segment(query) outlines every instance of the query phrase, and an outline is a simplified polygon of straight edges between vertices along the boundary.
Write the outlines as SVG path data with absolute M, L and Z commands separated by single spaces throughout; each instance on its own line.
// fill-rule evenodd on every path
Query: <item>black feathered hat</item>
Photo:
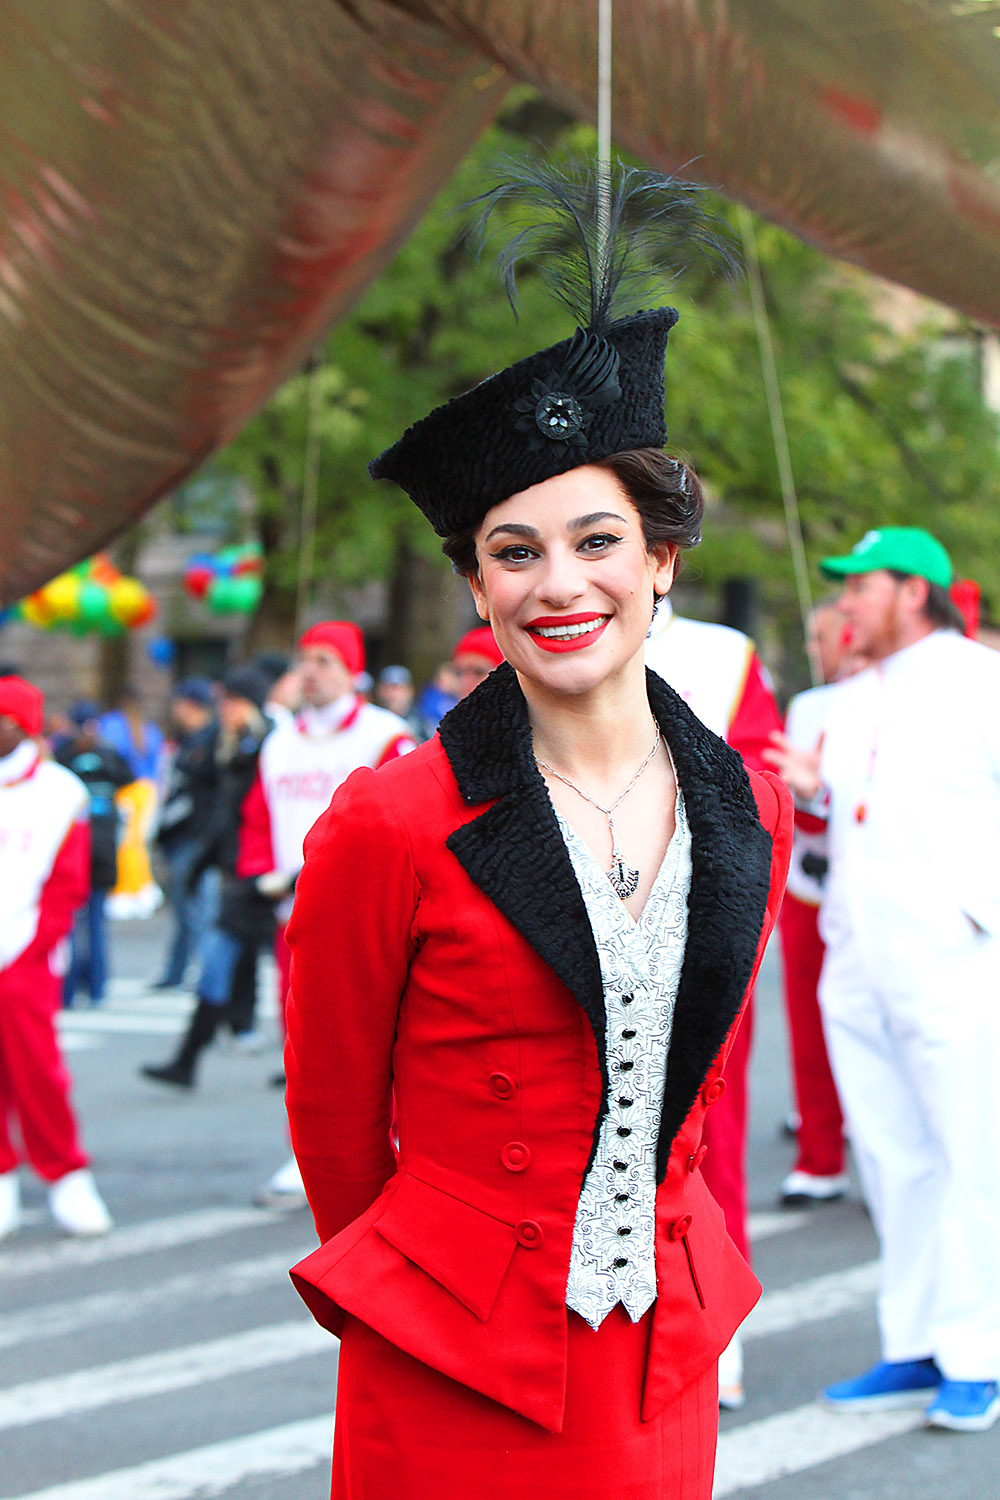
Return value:
M 688 254 L 693 244 L 717 259 L 730 260 L 728 248 L 713 232 L 697 200 L 701 188 L 619 165 L 609 177 L 589 168 L 568 175 L 546 163 L 508 164 L 504 182 L 482 197 L 481 235 L 500 203 L 529 211 L 528 223 L 509 242 L 498 259 L 510 299 L 516 310 L 516 267 L 529 249 L 538 273 L 580 324 L 572 337 L 525 358 L 428 414 L 368 466 L 371 476 L 400 484 L 442 537 L 478 524 L 493 505 L 543 480 L 617 453 L 666 444 L 664 362 L 667 338 L 679 315 L 672 306 L 620 315 L 639 286 L 647 288 L 652 274 L 676 266 L 678 249 Z

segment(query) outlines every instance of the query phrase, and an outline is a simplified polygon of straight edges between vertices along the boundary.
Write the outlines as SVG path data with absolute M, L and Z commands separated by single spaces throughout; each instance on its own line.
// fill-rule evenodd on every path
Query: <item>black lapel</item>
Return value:
M 647 672 L 649 701 L 673 755 L 692 833 L 692 869 L 687 946 L 674 1014 L 658 1152 L 657 1180 L 662 1180 L 671 1144 L 732 1024 L 751 974 L 769 889 L 771 839 L 760 823 L 753 794 L 739 757 L 700 722 L 679 696 L 654 673 Z M 602 1075 L 602 1110 L 595 1124 L 594 1143 L 607 1107 L 606 1021 L 599 962 L 584 902 L 543 780 L 534 761 L 525 701 L 513 670 L 505 663 L 441 722 L 440 736 L 463 798 L 469 806 L 492 801 L 492 806 L 449 836 L 447 843 L 477 886 L 492 900 L 581 1004 L 592 1026 Z
M 770 887 L 771 838 L 759 820 L 755 799 L 740 756 L 703 725 L 677 693 L 653 672 L 646 671 L 650 703 L 671 750 L 684 797 L 692 838 L 692 867 L 686 952 L 674 1012 L 657 1157 L 657 1182 L 664 1180 L 670 1148 L 737 1014 L 752 971 Z
M 525 701 L 513 669 L 505 662 L 443 720 L 438 732 L 464 800 L 472 806 L 495 798 L 492 807 L 451 834 L 446 842 L 477 886 L 490 898 L 576 998 L 592 1025 L 603 1082 L 601 1117 L 607 1110 L 606 1020 L 600 966 L 586 909 L 544 781 L 534 760 Z

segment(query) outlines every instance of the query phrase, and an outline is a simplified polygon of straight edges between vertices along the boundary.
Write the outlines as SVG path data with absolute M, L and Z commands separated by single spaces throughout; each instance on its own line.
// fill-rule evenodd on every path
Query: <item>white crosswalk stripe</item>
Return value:
M 107 1238 L 92 1240 L 66 1240 L 32 1249 L 9 1246 L 0 1255 L 0 1281 L 21 1277 L 30 1277 L 57 1270 L 95 1265 L 141 1254 L 153 1253 L 255 1227 L 276 1220 L 274 1215 L 257 1208 L 214 1208 L 192 1212 L 119 1228 Z
M 330 1335 L 306 1318 L 190 1345 L 156 1355 L 142 1356 L 43 1380 L 29 1382 L 0 1392 L 0 1430 L 75 1415 L 112 1404 L 170 1392 L 319 1353 L 331 1354 L 334 1347 Z
M 286 1478 L 329 1462 L 332 1443 L 332 1419 L 325 1416 L 206 1446 L 90 1478 L 56 1485 L 21 1496 L 18 1500 L 204 1500 L 221 1495 L 243 1481 L 261 1477 Z
M 914 1409 L 865 1414 L 837 1412 L 814 1402 L 741 1427 L 720 1436 L 713 1497 L 718 1500 L 738 1492 L 746 1492 L 765 1483 L 796 1474 L 921 1426 L 921 1412 Z
M 15 1382 L 0 1390 L 0 1430 L 9 1434 L 47 1424 L 71 1424 L 103 1409 L 114 1411 L 114 1427 L 128 1428 L 134 1403 L 187 1391 L 204 1410 L 218 1410 L 213 1392 L 232 1379 L 267 1380 L 269 1371 L 280 1369 L 283 1386 L 318 1391 L 317 1403 L 325 1408 L 335 1384 L 337 1343 L 302 1314 L 282 1319 L 276 1292 L 287 1287 L 288 1250 L 270 1248 L 260 1236 L 289 1221 L 249 1208 L 203 1209 L 130 1226 L 101 1241 L 7 1246 L 0 1256 L 0 1284 L 75 1268 L 92 1270 L 93 1276 L 81 1295 L 51 1299 L 34 1308 L 14 1307 L 0 1317 L 0 1353 L 29 1347 L 36 1362 L 44 1357 L 45 1341 L 98 1339 L 101 1354 L 87 1366 Z M 272 1485 L 275 1494 L 295 1475 L 314 1475 L 316 1496 L 324 1493 L 331 1452 L 332 1416 L 324 1409 L 322 1414 L 187 1446 L 175 1444 L 177 1451 L 80 1477 L 64 1467 L 59 1482 L 13 1492 L 7 1500 L 198 1500 L 229 1495 L 238 1500 L 242 1486 Z M 919 1409 L 862 1415 L 837 1412 L 813 1401 L 724 1430 L 719 1444 L 715 1498 L 752 1497 L 770 1485 L 916 1430 L 922 1421 Z M 766 1292 L 743 1331 L 746 1341 L 802 1336 L 810 1326 L 873 1308 L 878 1266 L 867 1262 Z M 159 1253 L 242 1235 L 255 1231 L 251 1254 L 236 1260 L 220 1255 L 221 1275 L 194 1270 L 171 1274 L 163 1262 L 150 1261 L 151 1278 L 133 1286 L 115 1286 L 116 1266 Z M 264 1296 L 272 1298 L 269 1322 L 216 1337 L 191 1339 L 177 1347 L 134 1355 L 137 1333 L 159 1309 L 170 1308 L 171 1327 L 198 1329 L 217 1304 L 232 1307 L 228 1320 L 256 1319 Z M 812 1219 L 806 1213 L 773 1212 L 754 1216 L 754 1237 L 761 1241 L 799 1230 Z M 305 1378 L 306 1360 L 325 1370 L 321 1382 Z M 0 1497 L 8 1496 L 0 1469 Z M 303 1220 L 303 1241 L 312 1238 Z

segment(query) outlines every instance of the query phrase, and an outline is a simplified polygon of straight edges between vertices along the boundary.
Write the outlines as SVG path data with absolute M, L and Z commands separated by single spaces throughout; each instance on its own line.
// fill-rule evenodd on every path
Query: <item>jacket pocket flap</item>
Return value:
M 445 1288 L 481 1321 L 488 1320 L 517 1243 L 514 1227 L 408 1174 L 403 1175 L 388 1207 L 375 1224 L 377 1232 L 401 1253 Z

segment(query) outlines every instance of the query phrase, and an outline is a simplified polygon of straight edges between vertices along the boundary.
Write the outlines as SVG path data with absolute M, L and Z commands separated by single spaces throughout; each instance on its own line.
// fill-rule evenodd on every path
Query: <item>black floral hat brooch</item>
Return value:
M 619 452 L 665 445 L 664 358 L 668 336 L 679 315 L 672 307 L 626 312 L 652 280 L 676 269 L 695 245 L 707 258 L 731 262 L 729 247 L 715 233 L 699 202 L 700 187 L 618 165 L 603 179 L 593 166 L 567 173 L 545 162 L 505 164 L 504 180 L 479 200 L 478 237 L 484 243 L 492 213 L 502 205 L 527 221 L 502 248 L 497 265 L 516 311 L 516 272 L 523 259 L 569 309 L 579 325 L 571 338 L 531 355 L 429 413 L 368 466 L 372 478 L 393 480 L 408 493 L 442 537 L 478 524 L 494 504 L 555 475 Z

